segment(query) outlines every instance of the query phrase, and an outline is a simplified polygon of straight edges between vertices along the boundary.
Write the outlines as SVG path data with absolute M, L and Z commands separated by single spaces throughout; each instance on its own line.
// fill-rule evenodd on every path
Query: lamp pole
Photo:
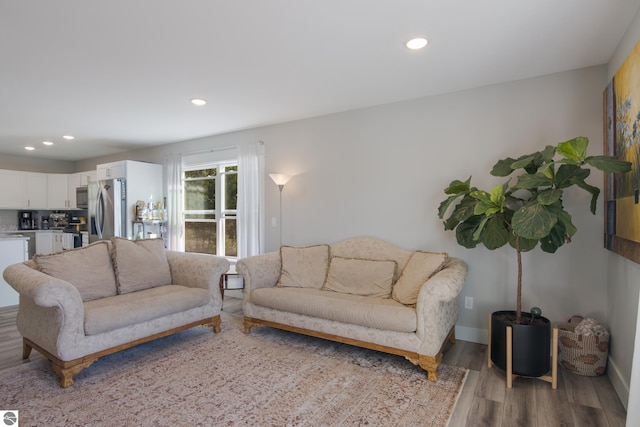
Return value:
M 291 175 L 279 174 L 274 173 L 269 175 L 274 182 L 277 186 L 279 190 L 279 222 L 280 234 L 279 232 L 280 238 L 279 245 L 282 246 L 282 237 L 283 233 L 282 226 L 282 191 L 286 183 L 291 179 Z

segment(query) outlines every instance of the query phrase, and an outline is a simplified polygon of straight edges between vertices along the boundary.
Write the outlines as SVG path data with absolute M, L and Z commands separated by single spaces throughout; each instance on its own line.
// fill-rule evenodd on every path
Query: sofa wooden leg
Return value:
M 436 382 L 438 377 L 437 372 L 442 360 L 442 352 L 434 356 L 419 355 L 419 366 L 427 372 L 428 380 L 432 382 Z
M 92 359 L 84 360 L 77 364 L 70 366 L 62 366 L 55 362 L 57 361 L 52 361 L 54 370 L 60 379 L 59 383 L 62 388 L 66 388 L 73 385 L 73 377 L 78 373 L 92 364 L 99 359 Z
M 456 340 L 455 333 L 455 326 L 451 331 L 448 338 L 450 343 L 450 344 L 455 345 Z
M 252 322 L 249 318 L 245 317 L 243 323 L 243 328 L 242 332 L 245 334 L 249 334 L 252 327 L 256 326 L 256 324 Z
M 23 352 L 22 356 L 23 360 L 25 360 L 29 358 L 32 350 L 32 346 L 23 338 Z
M 221 331 L 221 320 L 220 315 L 216 315 L 218 316 L 212 317 L 210 322 L 205 325 L 209 327 L 213 330 L 214 333 L 220 333 Z

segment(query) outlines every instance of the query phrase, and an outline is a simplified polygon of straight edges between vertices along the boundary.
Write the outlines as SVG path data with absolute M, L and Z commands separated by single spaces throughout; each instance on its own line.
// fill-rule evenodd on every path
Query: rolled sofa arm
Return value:
M 236 266 L 237 272 L 243 277 L 244 285 L 244 292 L 247 294 L 253 290 L 259 288 L 272 287 L 276 285 L 279 279 L 281 271 L 281 262 L 279 252 L 270 252 L 264 254 L 246 258 L 239 260 Z
M 420 290 L 416 307 L 417 321 L 417 334 L 421 341 L 421 354 L 436 354 L 439 350 L 442 343 L 455 325 L 458 318 L 458 303 L 457 298 L 464 284 L 468 269 L 467 262 L 457 258 L 451 258 L 446 266 L 427 281 Z
M 20 302 L 17 323 L 18 329 L 23 336 L 41 344 L 45 349 L 54 354 L 58 354 L 58 346 L 75 345 L 77 337 L 84 335 L 84 308 L 82 299 L 77 288 L 68 282 L 53 277 L 36 270 L 24 264 L 12 264 L 4 270 L 3 277 L 20 295 Z
M 209 290 L 215 301 L 222 302 L 219 285 L 221 275 L 228 271 L 229 267 L 229 263 L 226 258 L 219 256 L 197 253 L 189 253 L 167 250 L 166 254 L 170 267 L 173 284 L 197 288 L 201 288 Z

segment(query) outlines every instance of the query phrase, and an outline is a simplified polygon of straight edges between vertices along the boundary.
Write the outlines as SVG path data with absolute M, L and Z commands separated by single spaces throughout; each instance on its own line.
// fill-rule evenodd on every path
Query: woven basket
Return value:
M 580 316 L 574 316 L 567 322 L 559 323 L 555 326 L 558 328 L 558 360 L 561 366 L 570 371 L 577 374 L 587 376 L 599 376 L 605 373 L 607 364 L 609 345 L 609 335 L 603 336 L 585 336 L 581 334 L 576 334 L 574 331 L 583 318 Z

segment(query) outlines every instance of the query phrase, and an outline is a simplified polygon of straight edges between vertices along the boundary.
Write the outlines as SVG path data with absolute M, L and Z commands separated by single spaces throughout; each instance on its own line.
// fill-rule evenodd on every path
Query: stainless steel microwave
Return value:
M 88 187 L 84 186 L 86 187 L 77 187 L 76 190 L 76 204 L 77 208 L 83 209 L 87 209 L 88 207 Z

